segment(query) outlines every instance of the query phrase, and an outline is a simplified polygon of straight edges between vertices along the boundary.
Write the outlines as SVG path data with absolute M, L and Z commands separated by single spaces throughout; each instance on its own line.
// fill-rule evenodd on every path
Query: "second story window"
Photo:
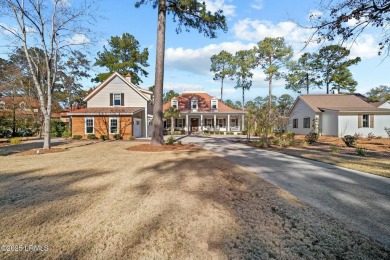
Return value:
M 198 100 L 196 99 L 192 99 L 191 102 L 191 109 L 198 109 Z
M 5 110 L 5 103 L 2 101 L 0 101 L 0 110 Z
M 176 109 L 178 108 L 178 100 L 176 99 L 172 99 L 171 104 L 172 107 Z
M 114 94 L 114 105 L 116 106 L 120 106 L 121 104 L 121 95 L 119 94 Z
M 110 93 L 110 106 L 124 106 L 124 93 Z
M 218 100 L 216 99 L 212 99 L 211 102 L 211 109 L 218 109 Z

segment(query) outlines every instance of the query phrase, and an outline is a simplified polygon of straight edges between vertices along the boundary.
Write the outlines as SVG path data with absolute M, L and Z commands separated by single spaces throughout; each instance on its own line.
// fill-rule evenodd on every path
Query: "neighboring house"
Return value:
M 390 100 L 385 101 L 377 102 L 369 103 L 372 105 L 378 108 L 381 108 L 390 109 Z
M 178 118 L 167 118 L 164 123 L 164 127 L 168 132 L 172 129 L 179 130 L 183 130 L 186 132 L 196 132 L 213 131 L 238 133 L 244 130 L 242 128 L 244 117 L 244 111 L 235 109 L 229 107 L 216 98 L 209 95 L 202 91 L 194 91 L 192 92 L 185 92 L 163 105 L 163 110 L 164 112 L 171 107 L 179 110 L 180 114 Z
M 84 101 L 87 102 L 87 107 L 66 113 L 70 118 L 72 126 L 72 136 L 77 135 L 82 135 L 85 139 L 89 134 L 93 134 L 97 137 L 103 135 L 107 135 L 111 137 L 116 134 L 121 134 L 124 139 L 132 137 L 145 137 L 150 136 L 151 131 L 152 109 L 152 92 L 143 89 L 131 83 L 131 78 L 127 76 L 125 77 L 115 72 L 95 89 L 84 98 Z
M 331 95 L 325 94 L 323 95 L 302 95 L 297 98 L 289 114 L 289 122 L 288 129 L 297 134 L 305 135 L 312 131 L 313 127 L 323 135 L 328 136 L 336 136 L 353 135 L 357 133 L 367 136 L 370 132 L 376 136 L 388 137 L 384 127 L 390 127 L 390 109 L 383 108 L 374 106 L 355 95 L 341 94 L 337 94 Z

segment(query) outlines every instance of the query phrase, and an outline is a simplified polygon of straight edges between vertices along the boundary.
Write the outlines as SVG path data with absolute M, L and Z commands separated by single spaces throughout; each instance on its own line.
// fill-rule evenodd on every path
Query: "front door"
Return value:
M 134 117 L 133 124 L 133 136 L 136 138 L 138 138 L 142 136 L 142 132 L 141 119 L 135 118 Z
M 198 131 L 199 122 L 198 118 L 191 118 L 191 131 L 194 132 Z

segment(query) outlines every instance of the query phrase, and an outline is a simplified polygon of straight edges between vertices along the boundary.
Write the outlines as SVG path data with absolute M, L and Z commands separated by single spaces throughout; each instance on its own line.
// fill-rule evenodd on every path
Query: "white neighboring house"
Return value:
M 390 109 L 390 100 L 386 101 L 376 102 L 370 103 L 370 104 L 378 108 L 381 108 Z
M 288 130 L 297 134 L 306 135 L 315 128 L 324 136 L 338 136 L 353 135 L 357 133 L 367 136 L 370 132 L 376 136 L 389 137 L 384 129 L 386 127 L 390 127 L 390 104 L 384 103 L 377 107 L 371 104 L 366 102 L 361 98 L 356 95 L 350 94 L 320 94 L 318 95 L 302 95 L 297 98 L 289 114 L 289 121 Z

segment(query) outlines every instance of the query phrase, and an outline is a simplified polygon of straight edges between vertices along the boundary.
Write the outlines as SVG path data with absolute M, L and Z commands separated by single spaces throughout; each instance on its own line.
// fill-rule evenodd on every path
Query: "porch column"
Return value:
M 174 132 L 174 128 L 175 124 L 173 123 L 175 123 L 174 119 L 175 120 L 172 116 L 171 118 L 171 134 Z
M 242 127 L 241 131 L 244 131 L 245 130 L 244 123 L 244 116 L 243 114 L 241 118 L 242 118 L 241 122 L 242 120 Z
M 214 130 L 215 130 L 217 125 L 216 120 L 216 114 L 214 114 Z
M 201 120 L 200 118 L 201 122 L 200 126 L 201 126 L 200 130 L 203 131 L 203 114 L 201 114 Z
M 185 125 L 186 129 L 185 129 L 188 133 L 189 131 L 189 126 L 188 128 L 189 124 L 188 119 L 188 113 L 186 116 L 186 124 Z
M 230 119 L 230 114 L 228 114 L 228 118 L 227 127 L 227 132 L 230 132 L 230 123 L 231 117 Z

